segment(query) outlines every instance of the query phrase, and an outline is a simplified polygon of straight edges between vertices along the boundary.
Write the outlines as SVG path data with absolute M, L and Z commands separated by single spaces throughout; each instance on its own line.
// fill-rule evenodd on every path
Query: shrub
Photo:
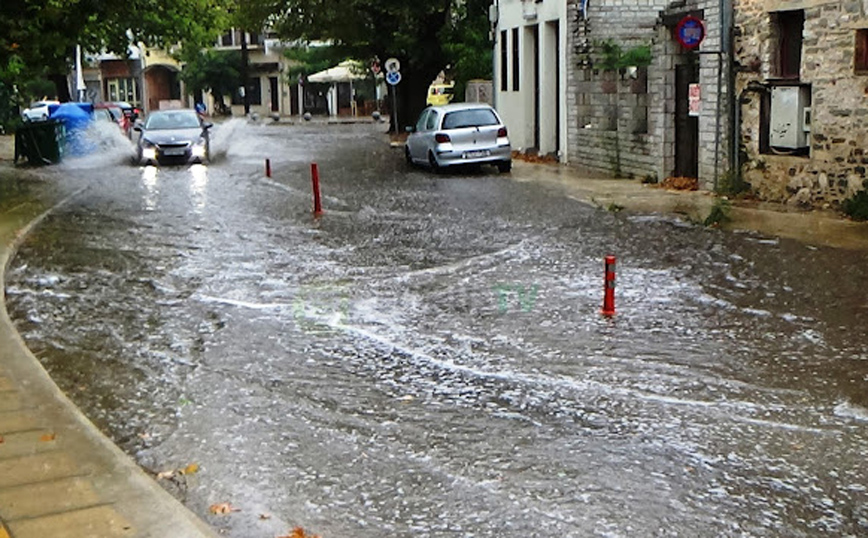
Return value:
M 704 222 L 704 225 L 708 227 L 717 227 L 730 220 L 729 214 L 731 207 L 731 205 L 729 201 L 723 198 L 716 198 L 709 215 Z
M 844 213 L 855 220 L 868 220 L 868 189 L 859 192 L 851 198 L 845 200 L 842 204 L 842 209 Z

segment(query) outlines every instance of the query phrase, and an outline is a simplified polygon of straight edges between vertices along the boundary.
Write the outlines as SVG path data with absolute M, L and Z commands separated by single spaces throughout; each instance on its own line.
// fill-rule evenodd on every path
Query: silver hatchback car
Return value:
M 491 164 L 496 166 L 501 173 L 510 172 L 512 163 L 512 154 L 506 128 L 496 111 L 490 105 L 479 103 L 459 103 L 439 106 L 431 106 L 422 111 L 414 127 L 408 127 L 409 134 L 405 148 L 405 154 L 408 164 L 427 164 L 436 172 L 448 166 L 474 164 Z

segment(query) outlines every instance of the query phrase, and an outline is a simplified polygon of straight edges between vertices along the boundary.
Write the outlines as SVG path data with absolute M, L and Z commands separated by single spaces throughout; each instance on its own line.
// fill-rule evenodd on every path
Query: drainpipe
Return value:
M 734 45 L 733 41 L 734 29 L 734 15 L 733 0 L 726 0 L 727 5 L 726 12 L 727 19 L 726 30 L 726 50 L 728 57 L 728 74 L 729 116 L 731 123 L 729 144 L 730 166 L 734 173 L 740 178 L 741 174 L 739 158 L 739 152 L 741 136 L 741 109 L 740 96 L 736 96 Z
M 494 0 L 489 9 L 489 20 L 491 24 L 492 40 L 492 104 L 493 108 L 497 109 L 498 83 L 497 60 L 499 56 L 498 45 L 498 35 L 499 19 L 500 15 L 499 10 L 499 0 Z
M 715 145 L 715 159 L 713 185 L 716 192 L 719 186 L 720 140 L 721 135 L 720 131 L 721 123 L 722 101 L 724 58 L 726 55 L 728 97 L 731 102 L 733 98 L 731 91 L 731 72 L 728 67 L 731 63 L 730 50 L 730 0 L 719 0 L 718 13 L 720 21 L 719 50 L 717 65 L 717 81 Z M 730 132 L 730 141 L 734 136 L 734 132 Z M 732 117 L 730 113 L 730 122 Z

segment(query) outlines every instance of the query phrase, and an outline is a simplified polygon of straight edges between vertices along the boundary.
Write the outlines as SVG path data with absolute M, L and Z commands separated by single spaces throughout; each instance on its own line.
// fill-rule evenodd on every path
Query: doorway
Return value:
M 699 123 L 699 117 L 691 116 L 689 112 L 689 90 L 690 84 L 699 83 L 699 69 L 696 63 L 676 65 L 675 76 L 675 166 L 672 176 L 681 177 L 698 178 Z
M 278 77 L 270 77 L 269 80 L 270 83 L 271 109 L 272 112 L 279 112 L 279 102 L 280 98 L 278 84 Z

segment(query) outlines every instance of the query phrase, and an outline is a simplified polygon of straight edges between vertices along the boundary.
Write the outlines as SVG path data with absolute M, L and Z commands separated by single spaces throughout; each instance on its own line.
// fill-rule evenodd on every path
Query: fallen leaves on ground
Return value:
M 659 186 L 666 189 L 696 191 L 699 187 L 697 178 L 683 177 L 667 177 Z
M 233 512 L 237 512 L 241 509 L 232 506 L 228 501 L 223 503 L 212 504 L 209 508 L 210 513 L 217 515 L 222 515 L 227 514 Z
M 262 513 L 264 514 L 259 514 L 259 519 L 262 520 L 267 520 L 271 519 L 271 515 Z
M 56 434 L 52 433 L 46 433 L 48 434 L 43 434 L 39 439 L 40 442 L 50 442 L 55 440 L 56 438 Z
M 4 443 L 4 439 L 2 435 L 0 435 L 0 444 L 3 444 Z
M 557 157 L 550 155 L 543 155 L 523 153 L 517 151 L 513 151 L 513 159 L 519 160 L 531 163 L 557 163 L 558 161 Z
M 170 479 L 177 475 L 188 475 L 197 473 L 199 471 L 199 467 L 197 463 L 193 463 L 188 465 L 182 469 L 174 469 L 160 472 L 155 475 L 158 480 L 163 479 Z
M 193 474 L 197 472 L 198 472 L 199 468 L 198 464 L 194 463 L 193 463 L 185 467 L 181 472 L 181 474 Z
M 306 534 L 302 527 L 297 527 L 292 530 L 290 534 L 276 537 L 277 538 L 320 538 L 319 535 Z

